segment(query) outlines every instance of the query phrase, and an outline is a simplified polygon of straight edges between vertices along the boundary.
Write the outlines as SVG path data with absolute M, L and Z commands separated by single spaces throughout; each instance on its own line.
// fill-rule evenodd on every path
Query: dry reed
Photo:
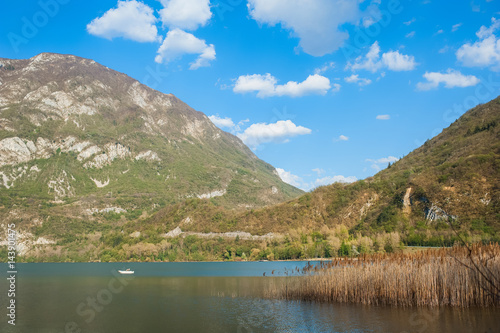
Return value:
M 401 306 L 448 306 L 461 307 L 480 306 L 500 306 L 500 246 L 496 244 L 484 245 L 477 244 L 467 247 L 444 248 L 412 253 L 378 254 L 361 256 L 357 258 L 344 258 L 322 263 L 318 266 L 310 266 L 303 276 L 287 278 L 279 285 L 268 291 L 268 296 L 275 298 L 295 299 L 325 302 L 358 303 L 365 304 Z

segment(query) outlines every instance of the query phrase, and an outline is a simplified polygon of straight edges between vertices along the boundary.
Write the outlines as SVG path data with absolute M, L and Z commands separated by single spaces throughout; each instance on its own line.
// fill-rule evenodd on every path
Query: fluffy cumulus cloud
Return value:
M 220 128 L 229 129 L 229 131 L 239 137 L 245 144 L 254 149 L 258 147 L 261 144 L 272 142 L 275 143 L 284 143 L 288 142 L 290 138 L 300 135 L 310 134 L 311 130 L 302 126 L 297 126 L 290 120 L 281 120 L 274 123 L 267 124 L 265 123 L 255 123 L 248 126 L 249 119 L 240 120 L 237 124 L 230 117 L 221 117 L 217 114 L 208 117 L 214 124 Z M 247 129 L 242 130 L 245 126 Z
M 164 26 L 171 28 L 178 28 L 186 30 L 194 30 L 201 26 L 206 25 L 210 19 L 212 15 L 210 8 L 210 0 L 160 0 L 164 8 L 159 11 L 160 17 Z
M 223 118 L 219 117 L 219 115 L 212 115 L 208 117 L 216 126 L 224 128 L 233 128 L 235 125 L 232 119 L 227 117 Z
M 287 171 L 281 168 L 275 168 L 278 173 L 278 174 L 282 181 L 296 187 L 301 187 L 302 183 L 302 178 Z
M 476 34 L 479 40 L 473 43 L 474 44 L 468 43 L 464 44 L 457 50 L 456 55 L 457 59 L 465 66 L 470 67 L 489 67 L 493 70 L 498 71 L 500 70 L 500 40 L 495 33 L 500 27 L 500 20 L 492 18 L 490 27 L 482 26 Z
M 235 134 L 239 132 L 241 132 L 241 127 L 245 125 L 245 124 L 249 122 L 249 119 L 245 119 L 240 121 L 236 124 L 231 118 L 227 117 L 221 118 L 218 114 L 216 115 L 212 115 L 208 117 L 216 126 L 220 128 L 227 129 L 232 133 Z
M 319 178 L 314 181 L 314 185 L 313 187 L 328 185 L 335 183 L 351 183 L 357 181 L 357 178 L 353 176 L 349 176 L 347 177 L 340 175 L 337 175 L 333 176 L 328 176 L 321 178 Z
M 349 139 L 348 137 L 344 135 L 340 135 L 338 139 L 338 140 L 343 141 L 348 141 Z
M 181 57 L 186 54 L 197 54 L 198 56 L 196 60 L 190 64 L 190 69 L 194 70 L 203 67 L 209 66 L 211 61 L 216 58 L 216 52 L 213 44 L 208 45 L 204 40 L 199 39 L 193 35 L 177 28 L 176 29 L 170 30 L 164 40 L 157 52 L 158 54 L 154 60 L 158 63 L 167 63 L 173 60 Z
M 305 181 L 299 176 L 295 175 L 290 172 L 280 168 L 275 169 L 282 180 L 282 181 L 306 191 L 310 190 L 317 187 L 322 186 L 329 185 L 335 183 L 351 183 L 357 181 L 357 178 L 353 176 L 349 176 L 347 177 L 340 175 L 327 176 L 316 179 L 312 181 Z M 316 168 L 311 171 L 316 172 L 319 176 L 325 172 L 323 169 Z
M 389 51 L 380 55 L 381 51 L 380 47 L 377 41 L 370 46 L 368 53 L 364 56 L 360 56 L 355 59 L 354 63 L 348 63 L 347 67 L 354 71 L 359 70 L 365 70 L 373 72 L 376 72 L 381 69 L 387 69 L 393 71 L 409 71 L 415 69 L 417 64 L 413 56 L 402 54 L 398 51 Z
M 305 80 L 301 82 L 290 81 L 282 85 L 277 85 L 277 79 L 269 73 L 264 75 L 258 74 L 240 76 L 236 81 L 233 90 L 236 93 L 240 93 L 257 92 L 257 97 L 263 98 L 267 97 L 278 96 L 301 97 L 301 96 L 314 94 L 325 95 L 331 87 L 329 79 L 318 74 L 311 75 Z M 335 91 L 339 90 L 341 86 L 334 86 Z
M 334 137 L 333 140 L 333 142 L 348 141 L 349 139 L 349 137 L 344 135 L 339 135 L 338 137 Z
M 448 69 L 446 73 L 432 72 L 426 72 L 423 76 L 428 82 L 420 82 L 416 85 L 418 90 L 428 90 L 437 88 L 442 82 L 446 88 L 465 87 L 473 86 L 477 85 L 480 81 L 478 78 L 472 75 L 464 75 L 460 72 L 452 69 Z
M 360 1 L 338 0 L 248 0 L 248 7 L 250 15 L 253 19 L 262 24 L 266 24 L 273 26 L 280 24 L 284 28 L 292 31 L 294 36 L 300 39 L 299 45 L 305 53 L 315 56 L 322 56 L 333 52 L 342 46 L 343 42 L 348 39 L 349 34 L 341 27 L 346 23 L 358 25 L 362 17 L 368 17 L 359 9 Z M 370 20 L 366 20 L 372 24 L 377 20 L 378 6 L 375 2 L 365 11 L 372 13 Z
M 90 34 L 108 39 L 120 37 L 139 42 L 151 42 L 160 41 L 156 25 L 157 19 L 154 15 L 153 9 L 139 1 L 132 0 L 130 1 L 118 1 L 117 7 L 109 10 L 100 17 L 93 20 L 87 25 L 87 30 Z
M 291 137 L 302 135 L 310 134 L 311 130 L 305 127 L 296 125 L 290 120 L 281 120 L 274 123 L 267 124 L 265 123 L 259 123 L 253 124 L 237 135 L 244 143 L 252 148 L 256 148 L 261 144 L 270 142 L 281 143 L 288 142 Z
M 199 27 L 206 25 L 212 15 L 210 8 L 210 0 L 160 0 L 164 8 L 159 13 L 163 26 L 170 29 L 158 50 L 155 61 L 159 63 L 167 63 L 179 58 L 186 54 L 199 55 L 190 65 L 190 69 L 194 70 L 203 67 L 209 66 L 211 61 L 215 60 L 216 56 L 214 44 L 209 44 L 184 30 L 195 30 Z M 156 24 L 159 20 L 156 16 L 152 8 L 137 0 L 118 1 L 117 7 L 109 10 L 101 17 L 96 18 L 87 25 L 87 31 L 93 35 L 109 39 L 120 37 L 140 42 L 162 42 L 162 37 L 158 35 L 158 30 Z
M 373 82 L 369 79 L 364 78 L 360 78 L 358 74 L 352 74 L 351 76 L 347 77 L 344 78 L 345 82 L 350 83 L 354 83 L 359 85 L 360 86 L 365 86 L 370 84 Z
M 413 56 L 401 54 L 397 51 L 390 51 L 382 55 L 382 64 L 388 69 L 394 71 L 411 71 L 416 67 L 416 63 Z

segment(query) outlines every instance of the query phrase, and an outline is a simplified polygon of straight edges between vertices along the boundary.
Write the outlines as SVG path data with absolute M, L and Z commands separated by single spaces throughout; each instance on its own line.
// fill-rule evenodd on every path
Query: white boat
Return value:
M 121 274 L 134 274 L 134 271 L 132 271 L 129 269 L 125 270 L 119 270 L 117 271 Z

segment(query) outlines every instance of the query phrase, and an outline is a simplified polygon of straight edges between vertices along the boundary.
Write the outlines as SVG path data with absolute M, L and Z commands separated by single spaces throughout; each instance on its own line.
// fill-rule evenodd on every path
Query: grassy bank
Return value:
M 421 252 L 365 255 L 354 259 L 339 259 L 313 267 L 303 276 L 287 279 L 281 284 L 269 290 L 268 296 L 275 298 L 294 299 L 327 302 L 354 303 L 399 306 L 450 306 L 459 307 L 482 306 L 500 306 L 500 248 L 499 244 L 483 245 L 477 244 L 470 247 L 456 247 L 445 249 L 435 249 Z

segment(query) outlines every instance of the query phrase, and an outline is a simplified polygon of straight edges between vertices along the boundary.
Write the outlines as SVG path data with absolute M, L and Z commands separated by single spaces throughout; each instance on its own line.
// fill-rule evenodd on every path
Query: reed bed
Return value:
M 306 268 L 302 276 L 286 278 L 279 284 L 268 290 L 268 296 L 275 298 L 329 302 L 352 303 L 398 306 L 440 306 L 469 307 L 473 306 L 486 307 L 500 305 L 500 246 L 496 244 L 484 245 L 477 244 L 465 247 L 444 248 L 412 253 L 380 254 L 367 255 L 356 258 L 341 258 Z

